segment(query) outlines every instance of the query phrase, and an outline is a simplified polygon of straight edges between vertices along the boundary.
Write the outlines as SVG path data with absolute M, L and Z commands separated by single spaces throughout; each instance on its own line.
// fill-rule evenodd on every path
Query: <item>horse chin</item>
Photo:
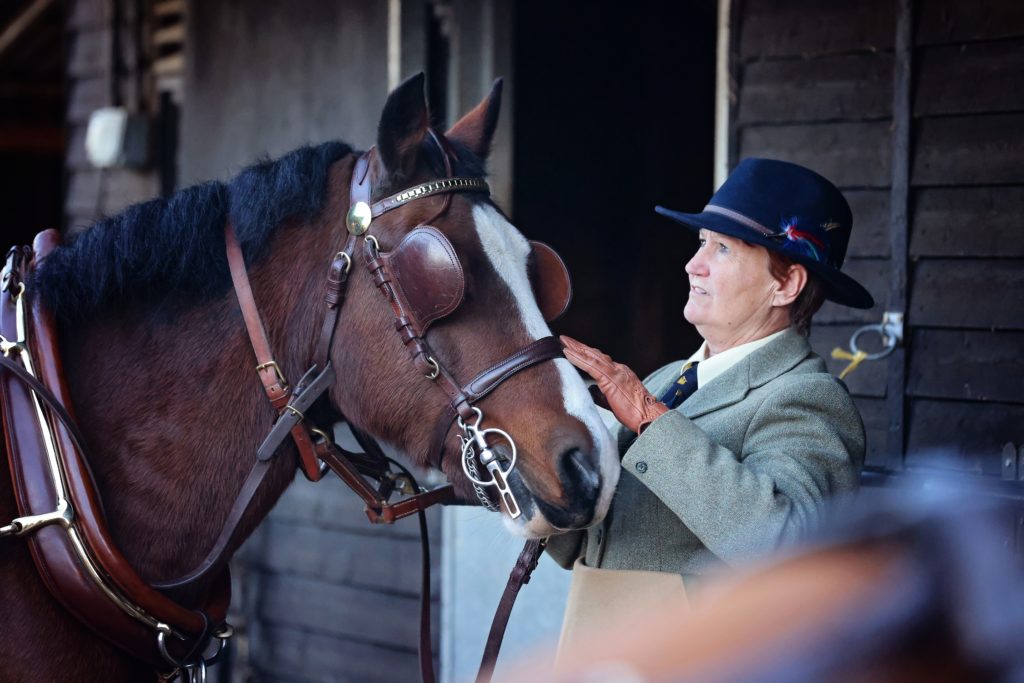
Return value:
M 514 519 L 502 508 L 503 523 L 510 534 L 528 539 L 537 539 L 591 527 L 602 522 L 606 515 L 617 483 L 619 470 L 617 461 L 614 467 L 606 468 L 603 462 L 598 475 L 601 481 L 600 492 L 594 506 L 592 515 L 569 525 L 559 525 L 552 521 L 550 517 L 560 517 L 562 510 L 560 506 L 545 501 L 535 496 L 519 473 L 514 471 L 508 477 L 509 484 L 522 513 Z
M 514 520 L 510 518 L 507 514 L 503 514 L 503 520 L 506 528 L 510 534 L 531 540 L 538 539 L 565 532 L 553 526 L 541 514 L 536 514 L 529 518 L 522 516 Z

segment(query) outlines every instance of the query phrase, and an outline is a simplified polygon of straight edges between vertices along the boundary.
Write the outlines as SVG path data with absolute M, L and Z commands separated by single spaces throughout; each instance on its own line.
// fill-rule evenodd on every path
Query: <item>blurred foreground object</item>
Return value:
M 1024 681 L 1024 582 L 1020 562 L 1003 543 L 999 525 L 1006 517 L 1005 505 L 982 502 L 966 493 L 928 497 L 916 491 L 893 490 L 869 509 L 855 510 L 837 522 L 817 544 L 735 577 L 705 594 L 690 612 L 670 610 L 624 617 L 614 629 L 593 636 L 586 644 L 561 652 L 556 673 L 525 666 L 499 680 L 568 683 L 657 683 L 673 681 L 786 683 L 924 681 Z

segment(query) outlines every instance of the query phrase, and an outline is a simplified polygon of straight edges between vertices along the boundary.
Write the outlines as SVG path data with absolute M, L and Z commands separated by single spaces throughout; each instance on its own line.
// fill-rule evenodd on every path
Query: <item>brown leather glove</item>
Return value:
M 620 422 L 629 429 L 639 434 L 656 418 L 669 411 L 668 407 L 659 401 L 646 389 L 641 381 L 631 369 L 624 365 L 613 361 L 609 356 L 572 338 L 562 335 L 560 339 L 565 347 L 565 356 L 573 365 L 589 374 L 597 383 L 598 387 L 606 398 L 609 408 Z

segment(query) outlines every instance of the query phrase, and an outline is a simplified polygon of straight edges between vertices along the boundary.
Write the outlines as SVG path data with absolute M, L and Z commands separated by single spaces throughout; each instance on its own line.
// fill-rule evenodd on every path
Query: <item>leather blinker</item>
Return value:
M 465 291 L 465 280 L 461 264 L 451 243 L 439 230 L 430 226 L 420 226 L 406 235 L 393 251 L 379 255 L 393 277 L 392 286 L 396 296 L 411 322 L 418 336 L 422 336 L 432 323 L 449 315 L 456 310 L 463 300 Z
M 542 242 L 531 240 L 530 243 L 532 251 L 529 266 L 529 272 L 532 290 L 545 321 L 551 322 L 562 316 L 569 307 L 572 297 L 572 287 L 569 272 L 564 262 L 554 249 Z

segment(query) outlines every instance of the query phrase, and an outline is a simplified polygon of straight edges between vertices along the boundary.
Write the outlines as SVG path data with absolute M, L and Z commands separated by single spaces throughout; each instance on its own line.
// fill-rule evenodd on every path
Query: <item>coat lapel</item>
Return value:
M 763 385 L 794 367 L 809 355 L 810 347 L 806 338 L 791 329 L 776 339 L 748 355 L 712 381 L 705 387 L 701 387 L 677 408 L 687 417 L 692 419 L 737 403 L 745 398 L 750 389 Z

